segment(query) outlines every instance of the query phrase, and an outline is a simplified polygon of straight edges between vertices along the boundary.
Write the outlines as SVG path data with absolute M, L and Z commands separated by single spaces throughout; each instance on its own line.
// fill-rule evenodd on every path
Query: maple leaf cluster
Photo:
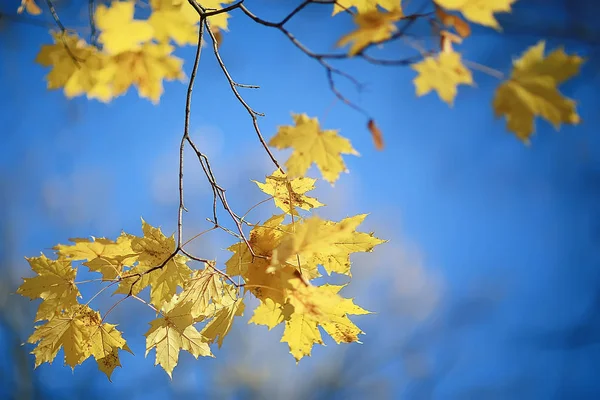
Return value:
M 131 86 L 136 86 L 140 96 L 157 103 L 163 92 L 163 81 L 182 80 L 186 76 L 183 72 L 183 60 L 172 55 L 175 48 L 171 42 L 179 46 L 198 43 L 198 14 L 188 2 L 183 0 L 150 0 L 151 12 L 149 19 L 135 19 L 135 0 L 126 1 L 112 1 L 109 6 L 99 4 L 94 16 L 95 25 L 99 32 L 97 43 L 90 44 L 76 34 L 65 31 L 53 33 L 54 44 L 43 46 L 36 58 L 36 62 L 52 69 L 47 76 L 48 89 L 56 89 L 63 88 L 65 95 L 70 98 L 85 94 L 90 99 L 94 98 L 103 102 L 107 102 L 126 93 Z M 223 13 L 208 17 L 214 32 L 227 29 L 228 13 Z M 230 0 L 200 0 L 200 4 L 205 7 L 218 10 Z M 24 1 L 23 6 L 31 13 L 35 13 L 35 4 L 32 0 Z
M 65 363 L 73 368 L 92 356 L 109 379 L 120 362 L 121 351 L 131 352 L 121 331 L 105 320 L 118 303 L 103 314 L 89 306 L 97 296 L 111 288 L 114 295 L 137 299 L 152 309 L 155 315 L 146 334 L 146 354 L 155 351 L 155 360 L 171 377 L 182 349 L 197 357 L 212 357 L 211 344 L 221 347 L 235 320 L 245 313 L 247 296 L 258 302 L 248 322 L 269 327 L 284 325 L 282 338 L 297 361 L 311 354 L 314 344 L 323 344 L 322 332 L 338 343 L 358 342 L 362 331 L 348 316 L 370 313 L 340 294 L 345 285 L 319 284 L 333 274 L 351 278 L 350 254 L 369 251 L 385 241 L 357 230 L 367 214 L 351 216 L 338 221 L 323 220 L 312 212 L 325 205 L 308 194 L 318 181 L 305 175 L 314 164 L 323 180 L 333 185 L 347 169 L 343 155 L 358 155 L 350 141 L 335 130 L 321 128 L 319 121 L 305 114 L 292 114 L 293 125 L 280 126 L 267 145 L 257 127 L 256 114 L 242 101 L 253 118 L 254 127 L 277 169 L 256 185 L 280 211 L 262 223 L 253 224 L 233 213 L 224 199 L 223 190 L 215 182 L 206 159 L 198 155 L 214 193 L 215 229 L 217 196 L 239 227 L 238 241 L 227 248 L 232 254 L 220 269 L 215 261 L 198 258 L 184 250 L 180 216 L 178 240 L 142 220 L 142 236 L 123 233 L 114 240 L 105 238 L 71 239 L 72 244 L 54 246 L 55 257 L 40 256 L 27 259 L 35 276 L 25 278 L 17 293 L 34 300 L 41 299 L 35 318 L 38 324 L 27 342 L 34 344 L 35 365 L 52 362 L 63 348 Z M 92 19 L 98 35 L 92 34 L 89 43 L 67 29 L 53 33 L 54 44 L 42 46 L 35 61 L 51 70 L 46 77 L 49 89 L 62 89 L 68 98 L 81 95 L 107 102 L 136 86 L 140 96 L 158 102 L 163 92 L 163 81 L 183 79 L 183 61 L 173 55 L 175 46 L 200 45 L 198 3 L 205 10 L 230 11 L 237 7 L 260 24 L 283 31 L 294 44 L 327 68 L 331 84 L 334 70 L 322 57 L 306 50 L 283 25 L 309 2 L 305 2 L 280 23 L 271 23 L 254 16 L 240 3 L 222 10 L 232 0 L 200 0 L 193 6 L 187 0 L 149 0 L 149 17 L 137 19 L 135 0 L 111 1 L 98 5 Z M 337 40 L 337 47 L 349 46 L 347 57 L 364 57 L 368 49 L 403 36 L 399 24 L 425 17 L 439 30 L 440 46 L 435 52 L 422 52 L 422 60 L 411 65 L 417 75 L 413 81 L 417 97 L 433 92 L 452 107 L 460 85 L 475 85 L 470 65 L 455 48 L 470 35 L 472 23 L 500 30 L 495 13 L 510 12 L 514 0 L 431 0 L 434 11 L 423 15 L 406 15 L 400 0 L 337 0 L 333 5 L 333 15 L 352 13 L 356 29 Z M 575 101 L 560 94 L 558 86 L 578 73 L 584 59 L 557 49 L 545 56 L 545 44 L 542 40 L 514 61 L 509 79 L 503 79 L 493 98 L 495 115 L 506 117 L 508 129 L 526 143 L 534 131 L 534 118 L 540 116 L 555 125 L 580 123 Z M 217 50 L 221 32 L 229 29 L 227 11 L 207 16 L 211 35 L 216 40 L 215 53 L 235 95 L 241 99 L 235 84 L 223 65 Z M 98 293 L 83 303 L 79 285 L 95 282 L 103 286 Z M 377 149 L 383 149 L 383 135 L 372 118 L 366 123 Z M 292 150 L 283 170 L 275 160 L 268 147 Z M 22 0 L 18 11 L 37 15 L 42 12 L 34 0 Z M 102 277 L 97 279 L 76 281 L 81 265 Z M 186 140 L 193 145 L 186 127 L 181 150 Z M 241 225 L 250 227 L 247 239 Z M 191 80 L 186 108 L 191 97 Z
M 314 344 L 323 344 L 320 328 L 338 343 L 358 342 L 361 331 L 348 316 L 370 313 L 339 294 L 344 285 L 314 285 L 314 279 L 322 277 L 321 266 L 326 275 L 336 274 L 351 277 L 350 254 L 369 251 L 385 241 L 357 230 L 367 214 L 361 214 L 335 222 L 304 214 L 325 205 L 306 193 L 314 189 L 317 180 L 304 176 L 311 165 L 316 164 L 325 180 L 333 184 L 346 169 L 341 154 L 357 154 L 348 140 L 332 130 L 321 130 L 317 120 L 304 114 L 293 114 L 294 126 L 281 126 L 269 144 L 277 147 L 294 149 L 286 164 L 290 172 L 276 170 L 262 182 L 255 182 L 260 190 L 269 196 L 282 213 L 274 215 L 263 223 L 252 225 L 247 242 L 243 240 L 228 247 L 233 254 L 225 264 L 225 271 L 218 269 L 214 261 L 202 261 L 180 254 L 174 235 L 167 237 L 161 231 L 142 220 L 142 237 L 123 232 L 115 241 L 105 238 L 71 239 L 72 244 L 54 246 L 56 259 L 43 255 L 27 259 L 36 276 L 25 279 L 17 293 L 32 299 L 42 299 L 34 321 L 41 322 L 27 341 L 34 344 L 35 366 L 52 361 L 63 347 L 65 364 L 74 367 L 93 355 L 99 367 L 109 378 L 116 367 L 121 365 L 119 355 L 121 350 L 130 351 L 120 331 L 104 321 L 110 311 L 103 315 L 89 307 L 95 296 L 82 304 L 79 285 L 93 281 L 101 282 L 104 286 L 99 293 L 116 285 L 114 293 L 141 300 L 159 314 L 146 333 L 146 354 L 155 349 L 155 363 L 171 375 L 182 349 L 196 356 L 213 356 L 209 345 L 215 342 L 221 346 L 236 317 L 242 316 L 245 310 L 244 295 L 251 295 L 260 301 L 248 322 L 272 328 L 280 324 L 286 325 L 281 341 L 287 343 L 291 353 L 297 361 L 310 354 Z M 97 280 L 77 282 L 78 262 L 102 277 Z M 149 287 L 149 300 L 138 297 Z M 190 267 L 192 263 L 200 264 L 199 268 Z
M 126 93 L 132 85 L 137 87 L 139 95 L 157 103 L 163 92 L 163 81 L 184 80 L 183 61 L 172 54 L 175 48 L 171 43 L 180 46 L 198 43 L 198 12 L 185 0 L 150 0 L 150 16 L 145 20 L 135 18 L 135 0 L 113 1 L 107 6 L 99 4 L 93 17 L 100 36 L 90 44 L 74 33 L 64 30 L 53 34 L 55 44 L 43 46 L 35 61 L 52 69 L 47 77 L 49 90 L 62 88 L 68 98 L 81 95 L 107 102 Z M 474 85 L 473 73 L 455 47 L 471 34 L 470 22 L 501 31 L 495 13 L 511 12 L 512 5 L 518 0 L 431 0 L 436 12 L 422 15 L 405 15 L 402 0 L 338 0 L 333 5 L 333 17 L 351 11 L 357 28 L 342 37 L 336 43 L 338 47 L 349 46 L 348 57 L 360 56 L 372 46 L 390 41 L 403 35 L 397 24 L 421 17 L 428 17 L 440 37 L 440 51 L 433 53 L 421 50 L 422 60 L 411 65 L 418 75 L 414 80 L 416 96 L 423 96 L 435 90 L 443 101 L 452 106 L 457 95 L 459 85 Z M 534 119 L 537 115 L 547 120 L 558 129 L 561 124 L 578 124 L 580 119 L 576 111 L 574 101 L 563 96 L 557 89 L 558 85 L 578 73 L 583 59 L 577 56 L 568 56 L 560 48 L 544 59 L 543 51 L 544 43 L 540 42 L 526 50 L 522 58 L 516 61 L 510 78 L 498 87 L 493 102 L 495 116 L 506 116 L 508 130 L 527 144 L 534 129 Z M 221 41 L 221 31 L 227 30 L 229 13 L 223 12 L 207 18 L 216 41 Z M 219 10 L 233 0 L 203 0 L 196 2 L 207 10 Z M 26 11 L 33 15 L 39 15 L 41 10 L 34 0 L 22 0 L 17 12 Z M 376 147 L 381 150 L 382 142 L 374 136 Z M 473 69 L 479 65 L 471 63 Z
M 534 117 L 539 116 L 552 123 L 557 130 L 562 123 L 577 125 L 580 121 L 573 100 L 565 97 L 558 91 L 557 86 L 578 73 L 583 60 L 580 56 L 569 56 L 561 49 L 556 50 L 544 59 L 544 42 L 542 41 L 525 51 L 522 57 L 514 62 L 514 67 L 510 78 L 499 86 L 495 94 L 493 105 L 496 116 L 506 116 L 508 129 L 527 144 L 534 129 Z M 474 85 L 472 71 L 465 65 L 460 53 L 453 49 L 453 44 L 459 44 L 470 35 L 471 29 L 467 21 L 500 30 L 500 25 L 493 14 L 501 12 L 511 12 L 511 6 L 517 0 L 463 0 L 434 0 L 436 23 L 444 28 L 439 29 L 441 51 L 436 54 L 424 54 L 424 59 L 411 66 L 418 74 L 414 81 L 417 97 L 435 91 L 443 101 L 452 106 L 456 97 L 458 85 Z M 351 44 L 348 54 L 354 56 L 361 53 L 371 46 L 391 39 L 398 30 L 397 23 L 410 16 L 404 15 L 400 1 L 388 0 L 345 0 L 336 2 L 333 15 L 353 6 L 357 11 L 354 20 L 357 26 L 356 30 L 344 36 L 337 43 L 338 47 Z M 460 12 L 464 18 L 449 12 Z

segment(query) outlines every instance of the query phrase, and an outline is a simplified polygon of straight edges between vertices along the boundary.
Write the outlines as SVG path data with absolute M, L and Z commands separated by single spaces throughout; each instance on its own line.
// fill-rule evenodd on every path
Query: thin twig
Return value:
M 271 160 L 278 169 L 283 173 L 284 171 L 281 167 L 269 148 L 260 130 L 258 123 L 258 116 L 264 116 L 264 114 L 256 111 L 250 107 L 237 90 L 238 84 L 235 83 L 228 71 L 220 55 L 218 48 L 218 43 L 207 21 L 207 30 L 213 43 L 213 51 L 218 62 L 235 96 L 247 111 L 251 117 L 255 131 L 260 141 Z M 239 8 L 244 8 L 243 4 L 239 3 Z
M 89 0 L 88 5 L 89 22 L 91 31 L 90 38 L 90 44 L 94 46 L 98 45 L 97 44 L 97 32 L 94 15 L 95 15 L 95 0 Z
M 204 260 L 194 256 L 187 252 L 186 250 L 182 249 L 182 253 L 191 259 L 195 261 L 202 262 L 206 265 L 210 267 L 212 269 L 217 273 L 222 276 L 226 279 L 230 281 L 235 287 L 238 287 L 238 284 L 226 273 L 216 268 L 210 261 L 211 260 Z

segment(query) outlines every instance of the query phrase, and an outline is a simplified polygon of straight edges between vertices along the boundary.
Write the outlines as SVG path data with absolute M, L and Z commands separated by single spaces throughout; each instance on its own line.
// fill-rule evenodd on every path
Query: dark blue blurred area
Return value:
M 72 237 L 117 237 L 121 230 L 140 235 L 140 217 L 172 234 L 177 226 L 177 153 L 183 122 L 185 83 L 167 83 L 159 106 L 139 98 L 135 90 L 107 105 L 81 98 L 69 100 L 59 91 L 46 91 L 45 68 L 32 63 L 41 45 L 51 41 L 46 28 L 26 21 L 52 21 L 46 9 L 42 17 L 16 17 L 17 0 L 0 3 L 0 272 L 0 399 L 182 399 L 213 398 L 258 399 L 599 399 L 596 367 L 600 364 L 600 61 L 600 1 L 518 0 L 511 14 L 498 15 L 503 33 L 477 27 L 458 49 L 465 59 L 506 72 L 525 49 L 545 38 L 548 51 L 558 46 L 587 58 L 580 75 L 561 86 L 561 92 L 577 101 L 582 124 L 555 129 L 539 120 L 530 146 L 525 146 L 505 130 L 505 121 L 494 118 L 491 101 L 499 80 L 474 69 L 475 87 L 460 87 L 452 109 L 432 94 L 416 98 L 411 68 L 373 66 L 355 59 L 334 64 L 368 85 L 358 93 L 352 84 L 338 78 L 338 88 L 371 113 L 384 133 L 386 150 L 374 151 L 364 117 L 335 99 L 320 64 L 300 53 L 280 32 L 256 25 L 234 11 L 220 51 L 236 81 L 262 86 L 259 90 L 241 92 L 249 104 L 268 115 L 259 123 L 269 138 L 279 125 L 291 124 L 290 112 L 305 112 L 349 138 L 362 157 L 345 157 L 350 171 L 332 189 L 320 181 L 316 196 L 328 206 L 318 214 L 336 220 L 359 213 L 371 213 L 361 229 L 390 240 L 372 253 L 354 256 L 353 280 L 344 293 L 375 314 L 353 318 L 366 333 L 361 344 L 337 345 L 330 339 L 297 365 L 280 339 L 281 331 L 247 324 L 254 303 L 248 301 L 244 318 L 236 323 L 221 349 L 213 348 L 216 358 L 195 360 L 183 351 L 172 381 L 154 362 L 154 352 L 144 358 L 147 323 L 155 317 L 138 303 L 118 306 L 107 321 L 118 324 L 136 356 L 125 354 L 110 383 L 90 359 L 72 372 L 59 355 L 53 364 L 33 368 L 32 345 L 22 345 L 31 333 L 37 304 L 14 294 L 23 277 L 31 275 L 24 257 L 35 256 Z M 251 179 L 260 180 L 273 169 L 257 141 L 247 114 L 232 94 L 210 52 L 205 49 L 193 102 L 192 133 L 212 160 L 217 178 L 226 189 L 233 208 L 242 212 L 263 198 Z M 290 23 L 289 30 L 316 52 L 332 51 L 334 42 L 353 25 L 343 16 L 330 17 L 331 6 L 311 6 Z M 189 164 L 187 238 L 209 226 L 213 196 L 197 165 Z M 407 55 L 411 44 L 436 45 L 428 22 L 411 25 L 408 39 L 372 52 L 390 58 Z M 232 237 L 219 233 L 196 242 L 194 251 L 223 265 Z M 63 22 L 86 35 L 87 2 L 55 0 Z M 267 19 L 278 20 L 295 5 L 273 0 L 247 1 L 246 6 Z M 194 48 L 177 49 L 189 76 Z M 94 305 L 103 313 L 117 300 L 108 296 Z M 264 221 L 275 209 L 264 206 L 254 217 Z M 415 0 L 406 4 L 406 13 L 420 9 L 425 1 Z M 91 296 L 94 288 L 84 288 L 84 295 Z

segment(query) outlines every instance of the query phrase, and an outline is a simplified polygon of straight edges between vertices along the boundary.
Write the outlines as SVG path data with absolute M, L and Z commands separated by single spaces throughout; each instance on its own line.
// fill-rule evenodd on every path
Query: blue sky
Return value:
M 251 24 L 241 13 L 234 13 L 220 53 L 237 82 L 260 85 L 260 89 L 241 92 L 254 108 L 267 114 L 260 121 L 262 131 L 270 138 L 279 125 L 291 124 L 290 112 L 304 112 L 350 139 L 361 157 L 346 156 L 349 172 L 332 187 L 319 181 L 317 197 L 328 205 L 319 215 L 334 219 L 369 212 L 363 228 L 391 241 L 373 253 L 354 257 L 354 279 L 346 293 L 377 314 L 355 319 L 367 333 L 361 345 L 315 347 L 313 356 L 296 365 L 279 339 L 282 332 L 239 322 L 213 360 L 183 356 L 172 381 L 153 364 L 153 354 L 144 359 L 143 335 L 152 316 L 138 304 L 127 304 L 113 313 L 113 323 L 119 323 L 136 356 L 123 356 L 124 369 L 116 370 L 110 385 L 91 360 L 71 372 L 60 360 L 33 371 L 43 398 L 76 398 L 90 389 L 118 398 L 187 398 L 200 394 L 230 396 L 249 381 L 261 383 L 237 392 L 239 399 L 250 396 L 303 398 L 360 397 L 361 390 L 381 397 L 428 398 L 596 398 L 600 392 L 593 375 L 600 355 L 600 324 L 594 315 L 600 283 L 598 245 L 599 148 L 596 134 L 598 123 L 598 35 L 586 41 L 577 40 L 573 20 L 592 28 L 595 5 L 520 0 L 513 16 L 503 17 L 504 37 L 481 27 L 459 48 L 466 59 L 508 72 L 512 58 L 541 38 L 535 32 L 549 33 L 547 48 L 563 44 L 568 52 L 589 57 L 581 75 L 563 86 L 563 92 L 578 101 L 583 124 L 558 131 L 540 121 L 529 148 L 505 131 L 505 122 L 494 118 L 490 103 L 498 80 L 475 71 L 476 87 L 462 87 L 452 109 L 433 95 L 416 98 L 412 81 L 416 73 L 409 68 L 374 67 L 354 60 L 336 64 L 368 85 L 361 93 L 340 79 L 338 88 L 371 113 L 384 133 L 387 148 L 381 153 L 373 148 L 364 117 L 334 99 L 322 68 L 292 46 L 279 32 Z M 158 107 L 131 92 L 107 105 L 80 98 L 68 101 L 61 92 L 45 90 L 44 68 L 32 62 L 41 44 L 50 42 L 45 29 L 25 24 L 6 23 L 0 31 L 1 122 L 3 142 L 0 166 L 5 244 L 2 249 L 11 293 L 29 271 L 23 256 L 33 256 L 75 236 L 116 237 L 121 230 L 140 234 L 140 216 L 169 233 L 175 231 L 177 151 L 183 124 L 185 84 L 168 82 Z M 242 211 L 263 198 L 250 179 L 261 180 L 273 169 L 255 137 L 249 116 L 233 96 L 210 51 L 204 52 L 193 102 L 191 133 L 211 159 L 218 179 L 225 186 L 234 209 Z M 345 17 L 330 18 L 327 6 L 313 6 L 288 27 L 315 51 L 331 51 L 337 38 L 353 26 Z M 187 236 L 207 227 L 212 196 L 196 164 L 187 163 Z M 35 306 L 14 295 L 6 299 L 19 323 L 19 341 L 27 339 Z M 197 243 L 196 251 L 224 263 L 231 238 L 217 233 Z M 290 7 L 266 0 L 246 5 L 265 18 L 279 19 Z M 77 6 L 63 1 L 62 15 L 66 25 L 84 26 Z M 9 371 L 17 352 L 9 345 L 10 332 L 5 328 L 0 337 L 7 344 L 1 370 Z M 427 24 L 417 25 L 410 33 L 432 43 Z M 189 75 L 194 49 L 178 49 Z M 377 54 L 390 57 L 406 48 L 396 43 Z M 346 384 L 346 391 L 327 386 L 327 377 Z M 255 216 L 263 220 L 275 208 L 264 206 Z M 108 299 L 97 305 L 104 311 L 113 303 Z M 27 357 L 27 368 L 33 368 L 33 356 Z M 3 4 L 2 13 L 13 9 Z

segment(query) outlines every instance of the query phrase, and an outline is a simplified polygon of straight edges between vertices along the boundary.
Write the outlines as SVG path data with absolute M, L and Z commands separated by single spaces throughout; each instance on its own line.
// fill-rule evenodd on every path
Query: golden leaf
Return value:
M 91 271 L 100 272 L 105 279 L 113 279 L 121 276 L 124 266 L 131 266 L 137 259 L 137 255 L 131 247 L 131 237 L 126 235 L 121 235 L 116 242 L 105 238 L 92 238 L 93 240 L 79 238 L 69 239 L 74 245 L 58 245 L 53 248 L 60 256 L 76 260 L 85 260 L 85 264 Z
M 106 373 L 109 379 L 114 367 L 120 365 L 118 357 L 118 350 L 123 349 L 131 352 L 127 346 L 119 331 L 115 329 L 115 325 L 102 323 L 99 313 L 84 305 L 76 305 L 45 323 L 35 327 L 35 332 L 28 338 L 28 343 L 38 343 L 32 352 L 36 359 L 35 363 L 36 367 L 45 362 L 51 363 L 62 346 L 66 364 L 73 368 L 92 356 L 97 360 L 99 369 Z
M 499 86 L 495 94 L 493 105 L 496 116 L 506 116 L 508 130 L 513 132 L 522 140 L 527 143 L 534 130 L 534 117 L 539 116 L 552 123 L 557 131 L 563 123 L 576 125 L 581 121 L 576 109 L 576 104 L 574 100 L 564 97 L 558 90 L 557 86 L 578 73 L 584 59 L 576 55 L 570 56 L 565 53 L 563 49 L 556 49 L 544 58 L 545 41 L 542 41 L 526 50 L 522 57 L 514 62 L 513 69 L 510 79 Z
M 316 179 L 302 177 L 291 179 L 277 169 L 272 175 L 266 177 L 265 183 L 254 181 L 263 192 L 273 197 L 276 206 L 288 214 L 295 215 L 299 215 L 296 211 L 296 207 L 306 210 L 323 206 L 317 199 L 305 195 L 306 192 L 313 190 Z
M 403 14 L 401 10 L 397 9 L 389 12 L 382 12 L 375 10 L 357 14 L 354 18 L 354 22 L 358 26 L 356 30 L 343 36 L 336 44 L 338 47 L 342 47 L 352 42 L 348 55 L 353 56 L 359 53 L 369 45 L 379 43 L 391 38 L 393 33 L 397 31 L 397 27 L 394 23 L 402 18 Z
M 118 54 L 126 51 L 139 50 L 142 43 L 150 41 L 152 39 L 154 31 L 151 25 L 146 21 L 140 21 L 134 20 L 134 15 L 135 1 L 114 1 L 109 8 L 99 3 L 95 14 L 96 24 L 101 32 L 97 40 L 103 44 L 103 49 L 110 54 Z
M 451 11 L 459 11 L 463 14 L 465 18 L 471 21 L 482 25 L 500 29 L 500 27 L 494 16 L 494 13 L 511 11 L 511 5 L 518 0 L 434 0 L 439 6 Z
M 270 141 L 268 145 L 281 149 L 293 147 L 294 151 L 286 163 L 288 177 L 293 178 L 304 175 L 312 163 L 316 164 L 325 180 L 333 184 L 339 177 L 340 173 L 348 171 L 340 154 L 349 154 L 358 155 L 348 139 L 339 136 L 335 130 L 321 130 L 317 118 L 309 118 L 306 114 L 292 114 L 296 126 L 280 126 L 277 133 Z
M 71 265 L 71 261 L 63 258 L 56 260 L 48 259 L 43 253 L 40 257 L 26 258 L 32 269 L 37 275 L 31 278 L 23 278 L 24 282 L 18 289 L 17 293 L 23 296 L 33 299 L 39 298 L 43 299 L 35 318 L 35 321 L 48 320 L 77 304 L 77 297 L 81 297 L 80 293 L 74 282 L 78 270 Z
M 416 92 L 417 96 L 422 96 L 433 90 L 437 91 L 440 98 L 451 106 L 452 106 L 457 93 L 457 85 L 462 84 L 473 85 L 472 73 L 462 63 L 460 54 L 455 52 L 441 52 L 437 57 L 428 56 L 422 61 L 411 67 L 418 72 L 418 75 L 413 81 L 416 87 Z
M 160 365 L 167 373 L 171 378 L 173 370 L 178 363 L 179 353 L 181 349 L 186 350 L 196 358 L 200 356 L 206 356 L 213 357 L 210 348 L 206 342 L 206 338 L 201 335 L 193 325 L 194 320 L 191 315 L 192 303 L 187 303 L 179 304 L 176 297 L 170 302 L 163 305 L 163 317 L 154 320 L 150 322 L 151 328 L 145 333 L 146 339 L 146 357 L 152 349 L 156 349 L 155 365 Z
M 178 287 L 184 287 L 192 272 L 186 264 L 188 260 L 185 256 L 178 254 L 171 258 L 176 246 L 174 236 L 167 238 L 159 228 L 155 228 L 148 224 L 142 218 L 142 226 L 144 237 L 133 237 L 131 247 L 138 255 L 138 264 L 125 275 L 120 283 L 116 293 L 127 294 L 131 291 L 133 294 L 137 294 L 147 286 L 151 287 L 150 295 L 151 303 L 158 307 L 171 300 L 176 293 Z M 162 268 L 147 272 L 162 265 Z
M 226 302 L 216 309 L 214 317 L 204 328 L 200 333 L 211 343 L 217 340 L 219 349 L 221 347 L 224 337 L 228 334 L 232 326 L 234 317 L 238 316 L 242 316 L 245 306 L 242 297 L 231 301 Z
M 441 23 L 449 27 L 453 27 L 460 36 L 464 38 L 470 35 L 471 31 L 469 24 L 461 18 L 455 15 L 450 14 L 445 11 L 440 7 L 436 5 L 435 9 L 437 18 L 439 19 Z
M 27 11 L 27 13 L 33 15 L 37 15 L 41 14 L 42 11 L 36 3 L 35 0 L 21 0 L 21 4 L 18 9 L 17 11 L 19 14 L 23 12 L 23 10 Z

